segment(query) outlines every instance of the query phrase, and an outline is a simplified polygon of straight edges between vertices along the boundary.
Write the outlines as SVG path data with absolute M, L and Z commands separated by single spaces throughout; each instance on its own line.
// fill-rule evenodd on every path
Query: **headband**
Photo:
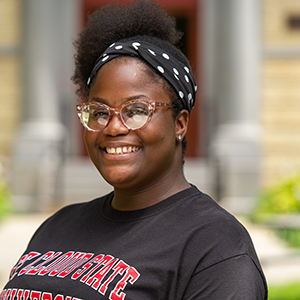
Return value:
M 195 103 L 195 97 L 197 89 L 197 86 L 190 66 L 182 63 L 175 58 L 158 47 L 147 42 L 127 41 L 125 42 L 120 42 L 114 43 L 108 47 L 104 53 L 98 58 L 87 81 L 87 86 L 89 91 L 90 84 L 99 70 L 104 64 L 117 57 L 127 55 L 132 55 L 137 56 L 143 59 L 155 69 L 159 71 L 163 78 L 165 78 L 178 94 L 184 108 L 190 112 Z

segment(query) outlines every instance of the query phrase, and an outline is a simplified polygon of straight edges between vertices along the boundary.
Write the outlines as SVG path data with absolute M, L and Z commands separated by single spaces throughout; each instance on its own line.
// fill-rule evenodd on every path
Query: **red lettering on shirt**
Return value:
M 101 254 L 93 258 L 94 259 L 83 266 L 83 269 L 80 270 L 80 269 L 75 272 L 72 276 L 71 279 L 75 280 L 77 279 L 91 267 L 93 266 L 93 263 L 96 263 L 103 258 L 103 256 L 105 255 Z M 93 271 L 92 269 L 91 273 Z
M 97 256 L 92 260 L 92 263 L 94 263 L 97 265 L 95 266 L 79 281 L 84 282 L 85 282 L 91 273 L 93 273 L 102 263 L 104 255 L 102 254 L 101 254 Z M 92 264 L 91 266 L 93 266 Z
M 30 291 L 29 290 L 25 290 L 23 296 L 23 300 L 27 300 L 29 296 Z
M 124 271 L 130 266 L 128 265 L 121 260 L 113 267 L 114 272 L 113 272 L 109 277 L 101 286 L 99 290 L 99 292 L 103 295 L 106 293 L 109 283 L 113 281 L 117 275 L 118 274 L 123 275 Z
M 6 292 L 5 297 L 4 295 L 3 300 L 8 300 L 9 299 L 8 296 L 10 295 L 11 289 L 8 289 Z
M 17 270 L 22 266 L 27 259 L 28 255 L 28 254 L 24 255 L 23 255 L 17 263 L 12 269 L 10 275 L 10 280 L 17 274 Z
M 25 261 L 23 261 L 22 266 L 25 262 L 26 261 L 33 259 L 35 257 L 40 255 L 42 253 L 32 251 L 32 252 L 29 253 L 26 257 Z M 34 263 L 36 262 L 34 260 L 34 262 L 26 266 L 26 267 L 21 270 L 18 274 L 18 276 L 19 276 L 26 272 L 27 270 L 28 269 L 24 269 L 28 267 L 30 268 L 30 266 Z M 20 266 L 21 268 L 21 265 Z
M 112 259 L 112 260 L 105 264 L 105 266 L 103 267 L 98 271 L 90 277 L 88 279 L 86 282 L 87 285 L 91 285 L 92 283 L 92 287 L 96 290 L 98 289 L 100 285 L 102 280 L 104 277 L 109 271 L 118 259 Z
M 0 300 L 15 300 L 15 296 L 17 295 L 17 300 L 69 300 L 82 300 L 82 299 L 77 298 L 69 296 L 66 296 L 59 294 L 54 297 L 53 297 L 52 293 L 48 292 L 44 292 L 32 290 L 33 291 L 20 289 L 13 288 L 15 289 L 5 289 L 1 292 L 0 296 Z
M 124 276 L 117 284 L 115 288 L 110 294 L 109 300 L 123 300 L 126 296 L 126 294 L 121 290 L 124 290 L 128 282 L 132 284 L 138 279 L 140 275 L 135 268 L 131 267 L 130 267 L 126 272 Z
M 94 254 L 90 253 L 86 253 L 80 260 L 76 260 L 76 262 L 69 265 L 56 276 L 62 278 L 63 278 L 73 271 L 81 265 L 83 264 L 91 258 L 92 258 Z
M 138 271 L 123 261 L 110 255 L 100 254 L 96 256 L 92 253 L 69 251 L 62 254 L 62 252 L 50 251 L 43 254 L 33 251 L 28 254 L 23 255 L 13 269 L 11 273 L 12 279 L 16 276 L 31 276 L 38 275 L 42 276 L 46 275 L 63 279 L 72 272 L 74 273 L 67 280 L 76 280 L 80 278 L 79 282 L 83 283 L 92 288 L 100 294 L 104 296 L 107 292 L 110 300 L 121 300 L 125 299 L 126 295 L 125 289 L 128 283 L 134 284 L 140 275 Z M 28 290 L 12 288 L 1 291 L 0 300 L 81 300 L 70 296 L 58 295 L 45 291 Z M 109 288 L 113 281 L 114 285 Z
M 38 273 L 38 275 L 43 276 L 50 272 L 56 268 L 57 268 L 63 263 L 67 260 L 70 259 L 68 258 L 74 254 L 74 251 L 70 251 L 66 253 L 57 258 L 57 259 L 45 268 Z
M 42 300 L 52 300 L 52 294 L 50 293 L 44 292 L 42 295 Z
M 66 261 L 62 264 L 57 266 L 54 270 L 49 273 L 49 276 L 54 276 L 61 272 L 65 269 L 75 264 L 75 266 L 78 261 L 80 262 L 82 258 L 83 257 L 87 254 L 82 252 L 81 252 L 77 252 Z
M 47 267 L 43 266 L 48 263 L 52 260 L 56 258 L 61 255 L 62 252 L 59 252 L 55 253 L 54 251 L 50 251 L 48 252 L 42 256 L 39 260 L 45 260 L 44 262 L 36 266 L 32 266 L 26 273 L 28 275 L 36 275 L 37 273 Z
M 10 299 L 13 300 L 17 292 L 17 289 L 13 289 L 11 292 Z
M 39 291 L 31 291 L 30 298 L 30 300 L 41 300 L 41 292 Z

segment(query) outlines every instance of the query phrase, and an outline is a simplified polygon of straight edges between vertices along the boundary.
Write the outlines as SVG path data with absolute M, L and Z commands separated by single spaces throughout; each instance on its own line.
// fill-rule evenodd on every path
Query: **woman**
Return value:
M 268 299 L 265 279 L 249 235 L 238 221 L 185 179 L 183 171 L 183 157 L 186 146 L 186 134 L 190 113 L 195 101 L 196 86 L 191 69 L 185 56 L 173 45 L 180 36 L 175 29 L 174 22 L 155 2 L 139 1 L 128 6 L 109 5 L 91 15 L 87 26 L 76 41 L 76 67 L 73 80 L 79 87 L 78 93 L 89 100 L 77 106 L 78 114 L 85 128 L 85 141 L 90 158 L 105 180 L 113 186 L 114 192 L 90 202 L 65 207 L 51 217 L 37 230 L 24 254 L 12 270 L 10 280 L 1 295 L 1 299 L 133 299 L 137 300 L 158 299 Z

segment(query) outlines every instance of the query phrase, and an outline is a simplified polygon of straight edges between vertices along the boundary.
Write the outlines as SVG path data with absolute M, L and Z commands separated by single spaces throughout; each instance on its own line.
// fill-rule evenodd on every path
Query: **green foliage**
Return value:
M 289 214 L 294 215 L 300 213 L 300 174 L 296 174 L 279 182 L 275 185 L 266 189 L 259 195 L 258 199 L 257 208 L 252 216 L 252 220 L 256 222 L 266 222 L 270 224 L 275 220 L 274 216 L 279 215 L 287 215 Z M 282 228 L 276 230 L 279 236 L 285 240 L 292 247 L 300 247 L 300 228 L 286 228 L 282 227 Z
M 285 229 L 278 229 L 277 232 L 278 236 L 288 242 L 289 246 L 293 247 L 294 248 L 300 248 L 300 229 L 295 229 L 287 228 Z
M 255 214 L 272 214 L 292 213 L 296 213 L 300 212 L 300 175 L 295 175 L 295 176 L 288 178 L 269 188 L 263 191 L 259 196 L 259 200 L 257 209 Z
M 0 221 L 10 210 L 10 198 L 11 196 L 7 185 L 2 177 L 0 175 Z
M 297 283 L 293 283 L 285 285 L 279 286 L 269 286 L 269 295 L 268 299 L 271 300 L 299 300 L 300 298 L 300 284 L 298 281 Z

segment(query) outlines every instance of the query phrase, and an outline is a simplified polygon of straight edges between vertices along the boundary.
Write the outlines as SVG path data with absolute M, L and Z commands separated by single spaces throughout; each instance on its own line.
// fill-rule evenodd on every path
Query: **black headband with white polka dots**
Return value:
M 154 68 L 159 71 L 161 75 L 165 78 L 178 94 L 183 104 L 183 107 L 190 112 L 195 103 L 195 98 L 197 87 L 193 74 L 189 65 L 185 65 L 172 56 L 156 46 L 147 42 L 129 41 L 124 42 L 118 42 L 110 45 L 102 55 L 98 58 L 88 79 L 87 84 L 89 89 L 92 81 L 101 67 L 106 63 L 119 56 L 126 55 L 130 55 L 139 56 Z

